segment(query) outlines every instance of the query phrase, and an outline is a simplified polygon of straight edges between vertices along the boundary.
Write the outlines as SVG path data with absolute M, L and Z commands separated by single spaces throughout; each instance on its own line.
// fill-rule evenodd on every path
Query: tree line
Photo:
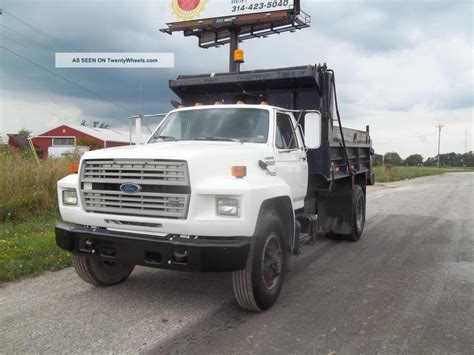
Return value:
M 375 154 L 375 160 L 377 165 L 381 166 L 383 163 L 395 166 L 436 166 L 438 161 L 438 155 L 424 159 L 422 155 L 416 154 L 409 155 L 406 159 L 402 159 L 397 152 L 388 152 L 383 155 Z M 440 163 L 442 166 L 457 167 L 474 167 L 474 153 L 471 151 L 463 154 L 451 152 L 453 153 L 440 154 Z

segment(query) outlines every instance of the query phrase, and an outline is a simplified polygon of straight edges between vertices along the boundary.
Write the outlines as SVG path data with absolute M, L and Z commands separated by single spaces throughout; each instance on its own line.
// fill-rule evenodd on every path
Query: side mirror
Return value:
M 305 142 L 306 148 L 314 149 L 320 147 L 321 141 L 321 117 L 320 113 L 314 112 L 310 112 L 305 115 L 304 120 L 304 124 Z

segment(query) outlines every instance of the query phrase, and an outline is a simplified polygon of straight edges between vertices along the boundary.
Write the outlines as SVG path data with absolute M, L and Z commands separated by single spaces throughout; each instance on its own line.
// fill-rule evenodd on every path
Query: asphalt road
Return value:
M 71 268 L 0 288 L 0 353 L 82 353 L 86 352 L 167 353 L 337 353 L 342 354 L 365 353 L 474 353 L 474 173 L 457 173 L 381 185 L 369 188 L 367 225 L 363 238 L 357 243 L 326 240 L 306 249 L 287 278 L 280 299 L 270 310 L 262 314 L 251 314 L 240 310 L 233 299 L 229 274 L 192 274 L 137 268 L 124 284 L 104 289 L 95 288 L 83 283 Z

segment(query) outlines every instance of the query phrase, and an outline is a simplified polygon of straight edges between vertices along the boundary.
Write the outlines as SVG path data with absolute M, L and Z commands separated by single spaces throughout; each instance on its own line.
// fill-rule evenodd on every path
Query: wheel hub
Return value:
M 267 239 L 264 246 L 263 250 L 262 267 L 262 275 L 265 287 L 268 289 L 274 288 L 278 283 L 281 276 L 283 260 L 283 256 L 281 243 L 280 239 L 276 233 L 272 233 Z

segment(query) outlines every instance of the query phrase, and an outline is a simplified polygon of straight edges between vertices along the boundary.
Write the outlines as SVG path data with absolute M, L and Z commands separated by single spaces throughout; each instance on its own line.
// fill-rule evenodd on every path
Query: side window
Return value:
M 53 138 L 53 146 L 74 146 L 75 141 L 74 138 L 62 138 L 58 137 L 60 138 Z
M 277 113 L 277 126 L 276 133 L 275 144 L 278 149 L 298 149 L 298 143 L 294 127 L 293 127 L 290 116 L 286 114 L 281 113 Z
M 276 148 L 281 149 L 285 149 L 285 147 L 280 130 L 277 125 L 275 140 L 275 144 Z

